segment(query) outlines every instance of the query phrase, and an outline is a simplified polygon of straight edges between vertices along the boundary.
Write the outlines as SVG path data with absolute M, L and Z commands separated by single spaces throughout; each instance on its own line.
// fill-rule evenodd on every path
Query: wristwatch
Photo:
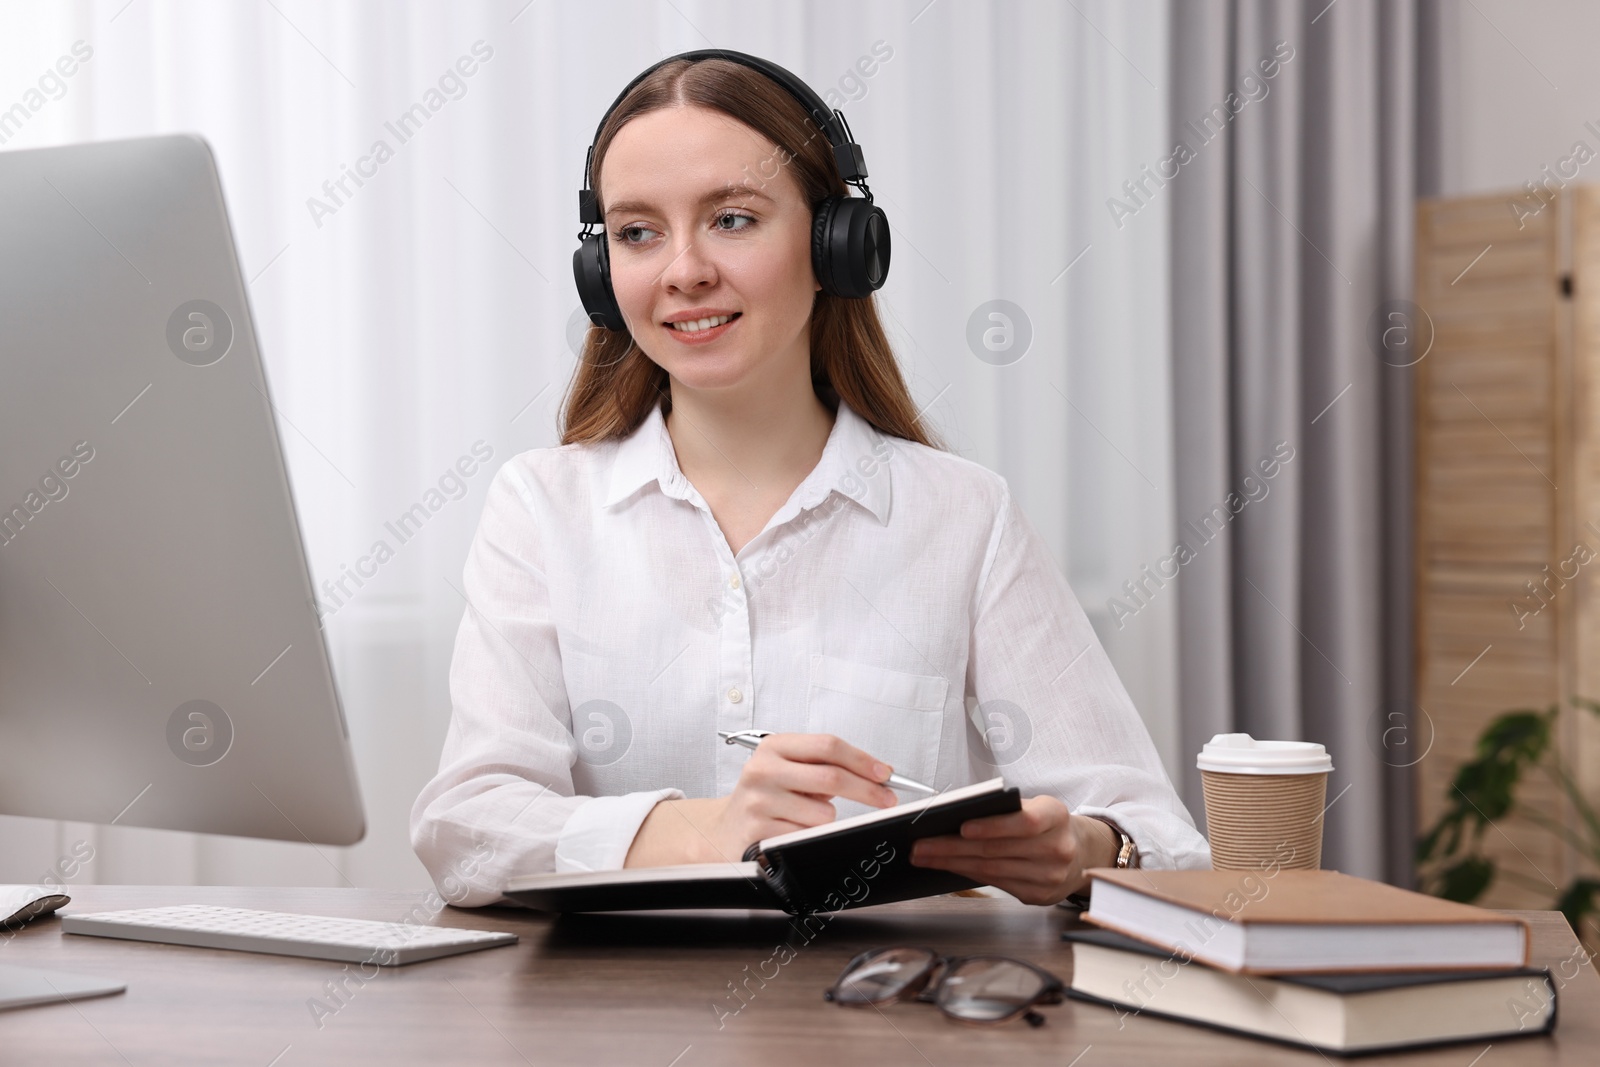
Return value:
M 1099 816 L 1088 816 L 1095 818 L 1109 826 L 1120 841 L 1115 867 L 1119 869 L 1137 868 L 1139 864 L 1139 852 L 1136 844 L 1117 824 L 1106 818 Z M 1075 907 L 1081 910 L 1089 908 L 1090 898 L 1088 892 L 1079 892 L 1070 895 L 1058 904 L 1064 907 Z
M 1116 824 L 1110 820 L 1094 815 L 1110 827 L 1120 840 L 1120 844 L 1115 866 L 1119 869 L 1137 868 L 1139 864 L 1139 852 L 1136 843 Z

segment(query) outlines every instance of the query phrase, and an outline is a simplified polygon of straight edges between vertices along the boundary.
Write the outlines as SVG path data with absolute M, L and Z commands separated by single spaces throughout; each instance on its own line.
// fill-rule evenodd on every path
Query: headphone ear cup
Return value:
M 814 270 L 825 291 L 844 298 L 864 298 L 883 285 L 888 273 L 891 247 L 889 226 L 884 210 L 863 198 L 849 197 L 831 197 L 819 204 L 814 218 L 812 248 Z
M 813 271 L 824 292 L 835 294 L 832 273 L 832 259 L 829 252 L 829 238 L 834 213 L 840 198 L 828 197 L 816 205 L 813 214 L 811 249 Z
M 610 283 L 607 240 L 604 234 L 587 233 L 580 236 L 580 243 L 573 255 L 573 267 L 576 286 L 587 315 L 593 324 L 609 330 L 624 331 L 626 327 Z

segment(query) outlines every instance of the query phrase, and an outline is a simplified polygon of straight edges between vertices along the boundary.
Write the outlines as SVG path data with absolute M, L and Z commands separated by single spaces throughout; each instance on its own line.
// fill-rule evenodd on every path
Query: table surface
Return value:
M 971 1026 L 948 1019 L 927 1003 L 852 1010 L 821 999 L 848 959 L 863 948 L 913 943 L 951 954 L 993 952 L 1026 958 L 1070 981 L 1073 956 L 1058 932 L 1079 922 L 1068 909 L 1029 907 L 998 898 L 933 898 L 841 913 L 806 930 L 776 913 L 742 912 L 551 916 L 519 909 L 429 910 L 429 894 L 349 889 L 73 885 L 67 913 L 194 903 L 509 931 L 521 935 L 517 945 L 363 973 L 357 965 L 61 934 L 58 918 L 39 919 L 8 937 L 0 930 L 0 963 L 62 970 L 126 981 L 125 994 L 0 1013 L 0 1062 L 35 1064 L 245 1064 L 276 1067 L 326 1063 L 617 1064 L 669 1067 L 727 1064 L 1025 1064 L 1226 1063 L 1231 1066 L 1331 1063 L 1321 1054 L 1075 1001 L 1042 1008 L 1047 1025 Z M 1550 967 L 1559 987 L 1559 1023 L 1553 1035 L 1499 1040 L 1481 1061 L 1487 1042 L 1363 1059 L 1359 1063 L 1498 1067 L 1502 1064 L 1594 1064 L 1600 1045 L 1600 979 L 1558 912 L 1520 912 L 1532 922 L 1535 963 Z

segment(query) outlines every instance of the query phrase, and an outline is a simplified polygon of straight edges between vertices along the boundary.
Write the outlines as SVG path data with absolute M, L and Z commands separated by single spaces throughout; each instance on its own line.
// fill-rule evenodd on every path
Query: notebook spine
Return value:
M 762 851 L 758 841 L 747 847 L 742 857 L 744 862 L 757 862 L 760 866 L 762 877 L 778 896 L 786 913 L 799 916 L 803 912 L 796 904 L 793 894 L 793 887 L 785 876 L 785 869 L 780 853 Z
M 761 853 L 760 860 L 765 878 L 782 902 L 784 910 L 791 915 L 803 915 L 806 911 L 797 896 L 797 888 L 788 877 L 786 867 L 781 853 Z

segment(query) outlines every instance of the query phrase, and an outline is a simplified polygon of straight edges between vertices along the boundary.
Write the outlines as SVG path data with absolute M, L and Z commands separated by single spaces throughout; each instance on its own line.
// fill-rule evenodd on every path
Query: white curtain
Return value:
M 434 769 L 449 713 L 446 675 L 463 602 L 455 591 L 490 473 L 514 453 L 555 444 L 557 405 L 573 368 L 572 325 L 579 306 L 570 272 L 583 155 L 604 107 L 637 71 L 671 53 L 720 45 L 765 56 L 794 71 L 843 109 L 868 159 L 871 185 L 895 227 L 893 271 L 878 300 L 916 398 L 955 450 L 1007 476 L 1087 608 L 1177 780 L 1173 599 L 1171 586 L 1133 602 L 1122 587 L 1171 550 L 1173 526 L 1166 201 L 1157 193 L 1118 218 L 1108 202 L 1166 154 L 1168 11 L 1158 0 L 1000 3 L 830 0 L 788 4 L 682 0 L 361 3 L 314 0 L 107 0 L 0 5 L 0 109 L 20 100 L 80 40 L 94 53 L 70 78 L 53 81 L 2 150 L 181 131 L 201 132 L 216 150 L 317 584 L 387 539 L 396 556 L 331 614 L 327 627 L 367 805 L 368 839 L 345 850 L 0 816 L 0 881 L 28 881 L 71 867 L 67 881 L 340 885 L 410 888 L 427 884 L 405 836 L 410 803 Z M 477 445 L 494 459 L 404 545 L 385 529 Z M 994 320 L 983 305 L 998 299 L 1022 310 Z M 1110 597 L 1139 610 L 1108 614 Z

